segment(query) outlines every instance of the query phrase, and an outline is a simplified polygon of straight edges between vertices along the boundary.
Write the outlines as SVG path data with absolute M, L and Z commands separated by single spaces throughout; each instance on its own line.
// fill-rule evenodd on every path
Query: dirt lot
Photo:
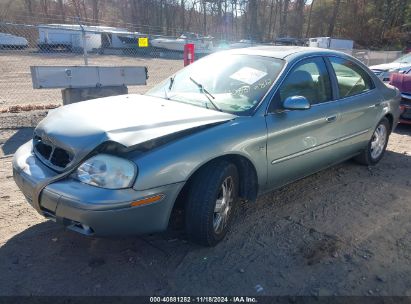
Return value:
M 61 92 L 59 89 L 47 90 L 34 90 L 32 86 L 30 67 L 39 65 L 48 66 L 67 66 L 83 65 L 84 63 L 82 55 L 70 53 L 39 53 L 24 51 L 20 52 L 0 51 L 0 109 L 16 105 L 31 104 L 40 104 L 61 103 Z M 183 67 L 183 59 L 178 60 L 155 58 L 133 57 L 126 56 L 104 55 L 90 54 L 89 59 L 89 65 L 114 66 L 147 66 L 149 75 L 147 86 L 129 86 L 129 93 L 143 93 L 153 86 L 174 73 Z
M 254 204 L 243 205 L 233 228 L 226 240 L 214 248 L 204 248 L 188 243 L 182 232 L 172 231 L 158 235 L 118 239 L 99 239 L 83 237 L 45 220 L 28 205 L 12 180 L 11 156 L 19 145 L 30 139 L 33 128 L 0 129 L 0 295 L 271 295 L 411 295 L 411 127 L 401 126 L 392 134 L 386 155 L 379 165 L 368 168 L 349 161 L 292 184 L 262 197 Z M 16 116 L 0 116 L 15 125 L 28 126 L 35 124 L 41 113 L 27 117 L 27 112 Z

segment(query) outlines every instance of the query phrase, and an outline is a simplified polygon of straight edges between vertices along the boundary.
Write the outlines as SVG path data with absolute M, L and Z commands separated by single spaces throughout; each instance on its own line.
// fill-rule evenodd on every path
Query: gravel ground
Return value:
M 259 295 L 370 295 L 411 296 L 411 126 L 401 126 L 392 134 L 386 155 L 377 166 L 368 168 L 349 161 L 323 171 L 259 198 L 255 204 L 243 204 L 232 229 L 225 241 L 213 248 L 204 248 L 188 243 L 183 232 L 175 231 L 141 237 L 110 239 L 87 238 L 69 231 L 41 217 L 26 202 L 13 181 L 11 167 L 11 156 L 19 145 L 30 139 L 36 118 L 22 116 L 30 114 L 24 113 L 6 118 L 26 128 L 0 129 L 0 295 Z
M 0 51 L 0 109 L 16 105 L 62 103 L 61 91 L 58 89 L 49 90 L 45 89 L 37 90 L 33 90 L 30 70 L 30 66 L 75 66 L 84 64 L 83 58 L 81 54 L 66 53 L 39 53 L 23 51 L 19 52 Z M 183 67 L 183 60 L 166 59 L 123 56 L 90 54 L 89 59 L 89 65 L 112 66 L 147 66 L 149 77 L 147 86 L 129 86 L 129 93 L 143 93 L 153 86 L 174 73 Z

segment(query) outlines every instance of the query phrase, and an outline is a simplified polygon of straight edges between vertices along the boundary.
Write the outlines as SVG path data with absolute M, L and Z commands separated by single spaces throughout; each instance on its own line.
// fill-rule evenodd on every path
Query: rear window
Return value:
M 329 59 L 334 70 L 337 79 L 339 91 L 339 97 L 343 98 L 356 95 L 361 93 L 366 92 L 374 88 L 374 85 L 371 78 L 366 71 L 362 69 L 359 65 L 349 60 L 341 58 L 335 57 L 330 57 Z

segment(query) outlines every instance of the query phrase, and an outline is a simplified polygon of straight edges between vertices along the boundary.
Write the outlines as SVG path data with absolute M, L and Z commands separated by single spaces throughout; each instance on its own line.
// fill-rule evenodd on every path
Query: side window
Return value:
M 340 98 L 348 97 L 365 92 L 375 87 L 369 75 L 359 66 L 353 62 L 342 58 L 334 57 L 330 57 L 329 59 L 333 68 L 335 72 L 338 84 Z
M 282 84 L 279 90 L 279 98 L 282 105 L 286 98 L 293 96 L 304 96 L 309 100 L 311 104 L 316 104 L 332 100 L 332 93 L 330 80 L 324 60 L 319 57 L 305 60 L 297 65 L 290 73 Z

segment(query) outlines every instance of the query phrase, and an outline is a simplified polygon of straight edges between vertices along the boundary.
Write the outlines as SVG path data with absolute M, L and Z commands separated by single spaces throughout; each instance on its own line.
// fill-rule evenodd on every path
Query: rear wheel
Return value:
M 238 196 L 238 172 L 236 166 L 231 163 L 223 160 L 213 162 L 201 169 L 193 178 L 190 187 L 186 204 L 185 219 L 187 235 L 191 241 L 208 246 L 213 246 L 223 239 L 229 229 L 232 219 L 233 212 L 237 204 Z
M 383 118 L 378 124 L 373 134 L 371 139 L 368 144 L 366 149 L 358 156 L 354 159 L 360 163 L 368 166 L 377 164 L 382 158 L 386 149 L 388 142 L 390 130 L 390 124 L 387 118 Z

